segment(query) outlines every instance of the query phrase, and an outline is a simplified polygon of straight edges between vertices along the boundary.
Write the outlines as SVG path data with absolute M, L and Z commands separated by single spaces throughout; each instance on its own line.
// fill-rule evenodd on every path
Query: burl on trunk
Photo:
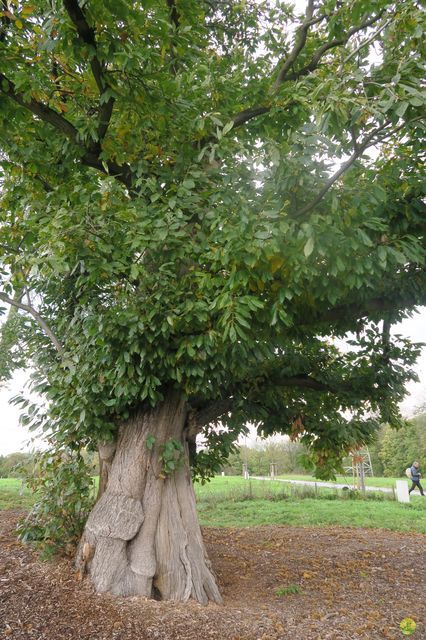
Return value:
M 196 511 L 195 497 L 188 463 L 188 447 L 185 434 L 186 412 L 184 399 L 171 394 L 157 408 L 138 413 L 120 427 L 115 452 L 107 446 L 102 473 L 103 490 L 89 517 L 77 553 L 77 566 L 82 573 L 86 570 L 98 592 L 110 592 L 121 596 L 136 595 L 179 601 L 185 601 L 191 598 L 204 604 L 210 601 L 221 603 L 221 597 L 204 547 Z M 165 467 L 164 450 L 169 442 L 181 444 L 180 459 L 173 471 Z

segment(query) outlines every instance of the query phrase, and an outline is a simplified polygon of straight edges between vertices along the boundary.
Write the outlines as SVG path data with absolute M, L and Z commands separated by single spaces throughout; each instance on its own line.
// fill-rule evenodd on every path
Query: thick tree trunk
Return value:
M 160 406 L 152 410 L 138 413 L 120 428 L 114 456 L 107 456 L 108 476 L 103 478 L 101 494 L 88 519 L 77 553 L 77 566 L 82 575 L 87 572 L 98 592 L 109 592 L 119 595 L 139 595 L 179 601 L 185 601 L 192 598 L 204 604 L 210 601 L 221 603 L 221 597 L 205 551 L 197 516 L 194 492 L 188 464 L 188 448 L 185 435 L 186 411 L 184 401 L 172 393 Z M 183 446 L 176 469 L 172 471 L 165 468 L 164 446 L 173 440 Z

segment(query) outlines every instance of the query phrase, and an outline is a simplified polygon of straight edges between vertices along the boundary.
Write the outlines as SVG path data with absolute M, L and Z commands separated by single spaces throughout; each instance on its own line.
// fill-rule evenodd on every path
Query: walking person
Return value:
M 421 474 L 419 470 L 419 462 L 415 461 L 414 461 L 412 465 L 410 470 L 411 474 L 412 485 L 410 489 L 409 488 L 409 493 L 411 493 L 416 487 L 419 489 L 421 496 L 425 496 L 422 486 L 420 483 Z

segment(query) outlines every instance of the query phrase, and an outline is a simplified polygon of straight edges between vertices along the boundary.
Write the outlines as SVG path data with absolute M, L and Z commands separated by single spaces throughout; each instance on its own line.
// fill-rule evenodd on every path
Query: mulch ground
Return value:
M 52 562 L 41 562 L 32 550 L 16 541 L 13 530 L 20 515 L 18 511 L 2 511 L 0 517 L 0 640 L 329 640 L 345 640 L 402 639 L 398 624 L 405 616 L 414 619 L 418 625 L 413 640 L 426 639 L 426 608 L 424 604 L 426 589 L 426 537 L 419 534 L 405 534 L 379 530 L 328 528 L 305 528 L 286 526 L 265 526 L 246 529 L 204 529 L 205 542 L 224 598 L 224 605 L 173 604 L 134 598 L 123 599 L 94 593 L 88 581 L 77 582 L 71 560 L 59 559 Z M 302 592 L 281 596 L 276 595 L 278 588 L 296 584 Z

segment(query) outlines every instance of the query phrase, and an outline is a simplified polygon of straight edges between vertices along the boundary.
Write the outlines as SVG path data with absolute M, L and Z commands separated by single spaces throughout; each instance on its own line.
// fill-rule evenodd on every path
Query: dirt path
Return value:
M 13 536 L 13 528 L 20 514 L 15 511 L 2 511 L 0 515 L 0 639 L 28 640 L 347 640 L 400 639 L 399 622 L 405 617 L 412 617 L 419 624 L 412 640 L 426 639 L 426 608 L 424 604 L 426 579 L 426 537 L 419 534 L 404 534 L 378 530 L 327 528 L 310 528 L 266 526 L 247 529 L 204 529 L 207 547 L 224 597 L 224 606 L 176 605 L 134 598 L 119 599 L 104 595 L 95 595 L 87 581 L 77 582 L 71 560 L 42 563 L 30 549 L 19 544 Z M 298 585 L 302 592 L 278 598 L 276 590 L 290 584 Z

